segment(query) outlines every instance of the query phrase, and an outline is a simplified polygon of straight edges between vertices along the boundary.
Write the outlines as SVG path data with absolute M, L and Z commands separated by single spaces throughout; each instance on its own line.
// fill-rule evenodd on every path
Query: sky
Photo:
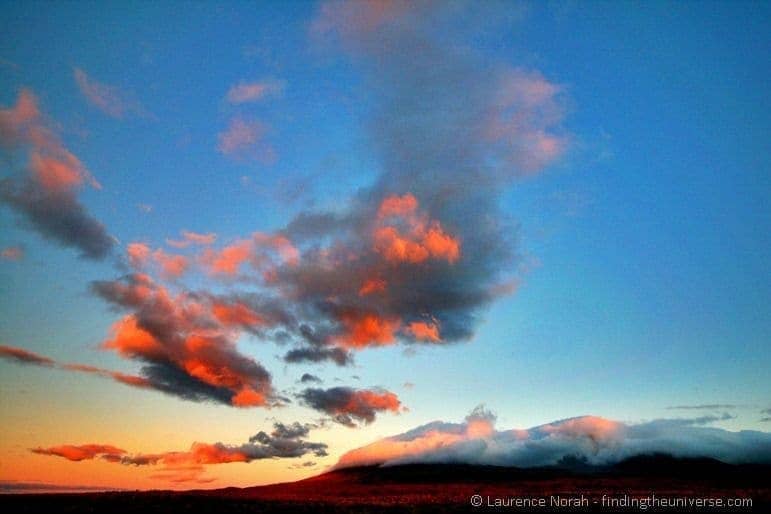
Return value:
M 374 2 L 80 3 L 0 2 L 0 479 L 3 484 L 35 483 L 62 487 L 169 488 L 244 486 L 297 479 L 321 472 L 353 449 L 436 420 L 459 422 L 480 403 L 494 411 L 500 425 L 525 429 L 586 414 L 638 426 L 675 419 L 699 419 L 713 429 L 768 431 L 771 412 L 771 273 L 771 216 L 767 201 L 771 189 L 768 4 L 761 2 Z

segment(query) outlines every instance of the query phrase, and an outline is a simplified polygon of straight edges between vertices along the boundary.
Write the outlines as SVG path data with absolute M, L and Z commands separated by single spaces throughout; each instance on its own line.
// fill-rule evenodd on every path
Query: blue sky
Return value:
M 238 350 L 270 371 L 276 391 L 291 388 L 305 371 L 323 378 L 324 386 L 377 387 L 394 392 L 410 411 L 378 414 L 376 422 L 353 429 L 334 425 L 327 434 L 333 456 L 363 442 L 435 419 L 459 420 L 478 403 L 487 403 L 507 425 L 524 427 L 586 413 L 629 421 L 682 415 L 667 406 L 734 403 L 733 418 L 720 423 L 724 428 L 768 430 L 758 411 L 769 407 L 771 352 L 771 273 L 771 218 L 766 200 L 771 190 L 768 37 L 769 4 L 758 2 L 679 2 L 491 3 L 482 8 L 445 3 L 436 14 L 425 8 L 347 32 L 344 6 L 306 2 L 195 4 L 2 2 L 0 28 L 0 106 L 10 112 L 23 90 L 33 93 L 46 124 L 102 185 L 77 189 L 78 202 L 116 239 L 110 258 L 79 259 L 77 249 L 44 238 L 7 204 L 0 206 L 0 248 L 21 248 L 22 256 L 0 261 L 0 343 L 61 360 L 138 374 L 142 363 L 99 348 L 121 314 L 88 289 L 92 281 L 116 281 L 131 270 L 124 252 L 131 241 L 174 252 L 164 241 L 179 238 L 182 230 L 216 235 L 216 249 L 258 232 L 279 235 L 300 212 L 343 212 L 353 203 L 413 193 L 423 214 L 461 240 L 461 265 L 473 241 L 447 207 L 438 208 L 389 165 L 389 147 L 377 138 L 410 122 L 409 103 L 394 111 L 388 104 L 391 87 L 397 99 L 410 87 L 411 63 L 432 63 L 381 51 L 378 37 L 400 35 L 378 26 L 409 16 L 408 27 L 442 50 L 449 47 L 483 75 L 463 78 L 471 102 L 492 87 L 497 70 L 517 70 L 528 84 L 554 88 L 536 108 L 533 131 L 544 129 L 565 144 L 532 173 L 511 172 L 496 188 L 492 209 L 517 258 L 481 262 L 516 280 L 516 291 L 473 307 L 472 336 L 432 346 L 416 338 L 354 350 L 355 365 L 343 368 L 331 362 L 288 364 L 282 358 L 288 348 L 245 332 L 238 336 Z M 95 406 L 129 401 L 125 417 L 147 434 L 181 416 L 193 424 L 205 422 L 214 410 L 233 422 L 209 434 L 179 430 L 171 441 L 184 446 L 195 440 L 243 441 L 269 418 L 311 420 L 318 414 L 301 401 L 279 410 L 243 409 L 193 402 L 84 375 L 2 362 L 2 417 L 15 420 L 4 431 L 4 439 L 39 445 L 65 443 L 52 436 L 21 437 L 24 427 L 41 423 L 48 404 L 59 417 L 70 411 L 87 426 L 105 416 Z M 251 280 L 216 280 L 210 273 L 192 271 L 164 285 L 172 291 L 203 290 L 224 294 L 254 290 Z M 234 152 L 222 151 L 221 139 L 235 119 L 259 128 L 257 137 Z M 78 69 L 122 111 L 118 116 L 91 99 L 75 78 Z M 266 84 L 269 91 L 241 104 L 227 99 L 237 85 Z M 15 177 L 25 157 L 10 149 L 3 161 L 3 177 Z M 8 443 L 1 448 L 10 463 L 27 457 L 24 448 Z M 415 312 L 444 328 L 453 324 L 443 314 Z M 453 91 L 437 84 L 439 106 Z M 459 176 L 438 174 L 432 180 L 449 184 Z M 310 247 L 292 240 L 304 258 Z M 3 479 L 33 478 L 4 471 Z M 88 429 L 82 442 L 104 434 Z M 491 287 L 505 278 L 481 278 Z M 243 480 L 260 480 L 260 468 Z

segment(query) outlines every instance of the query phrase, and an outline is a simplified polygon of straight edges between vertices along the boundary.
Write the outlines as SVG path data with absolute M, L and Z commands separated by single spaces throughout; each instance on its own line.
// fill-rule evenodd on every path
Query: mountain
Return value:
M 752 498 L 753 508 L 738 509 L 745 513 L 771 507 L 771 467 L 762 465 L 731 465 L 712 459 L 685 459 L 662 455 L 648 455 L 631 458 L 611 466 L 590 466 L 580 460 L 565 459 L 557 466 L 532 469 L 460 464 L 419 464 L 382 467 L 367 466 L 338 469 L 296 482 L 255 487 L 179 492 L 163 491 L 1 496 L 0 502 L 13 512 L 39 512 L 45 509 L 70 513 L 89 512 L 131 513 L 180 512 L 261 512 L 461 512 L 474 510 L 469 501 L 475 495 L 480 495 L 483 502 L 508 501 L 515 497 L 522 501 L 543 498 L 547 506 L 530 509 L 539 512 L 551 512 L 548 505 L 553 496 L 562 501 L 579 501 L 582 493 L 588 504 L 581 512 L 616 510 L 601 507 L 603 495 L 621 499 L 636 495 L 649 496 L 652 492 L 659 498 Z M 715 513 L 715 507 L 702 509 Z M 518 513 L 528 508 L 516 508 Z

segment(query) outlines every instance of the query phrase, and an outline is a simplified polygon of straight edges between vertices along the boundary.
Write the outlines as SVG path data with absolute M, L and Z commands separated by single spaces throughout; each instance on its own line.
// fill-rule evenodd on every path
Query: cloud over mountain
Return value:
M 696 418 L 659 419 L 647 422 L 629 424 L 594 416 L 584 416 L 562 420 L 528 429 L 499 430 L 495 428 L 495 415 L 478 407 L 461 423 L 432 422 L 402 434 L 380 440 L 347 453 L 340 458 L 336 466 L 343 467 L 378 464 L 387 465 L 414 463 L 457 463 L 525 467 L 553 466 L 563 461 L 577 459 L 593 465 L 612 464 L 633 456 L 656 454 L 668 454 L 678 457 L 707 457 L 730 463 L 771 463 L 771 433 L 754 431 L 733 432 L 706 425 L 726 418 L 726 416 L 711 416 Z

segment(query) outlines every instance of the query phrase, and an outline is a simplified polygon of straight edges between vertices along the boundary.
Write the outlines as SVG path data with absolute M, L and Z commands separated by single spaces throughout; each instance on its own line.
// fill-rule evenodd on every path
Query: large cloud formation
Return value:
M 471 339 L 483 308 L 497 297 L 512 290 L 516 261 L 512 229 L 504 221 L 499 205 L 501 190 L 518 178 L 537 173 L 562 156 L 568 140 L 562 130 L 561 88 L 534 71 L 494 63 L 443 39 L 442 25 L 448 18 L 442 4 L 365 2 L 324 3 L 313 26 L 314 37 L 339 43 L 338 48 L 360 68 L 376 109 L 371 122 L 366 127 L 379 168 L 375 183 L 333 209 L 301 211 L 284 228 L 272 234 L 256 233 L 216 248 L 207 247 L 196 259 L 212 277 L 230 281 L 245 279 L 257 289 L 255 293 L 283 311 L 283 322 L 273 327 L 275 338 L 293 343 L 283 358 L 290 363 L 330 361 L 342 366 L 352 362 L 352 353 L 361 348 L 407 343 L 438 345 Z
M 366 465 L 392 465 L 412 463 L 457 463 L 525 467 L 553 466 L 569 460 L 577 459 L 593 465 L 613 464 L 633 456 L 657 454 L 667 454 L 677 457 L 707 457 L 730 463 L 771 463 L 771 433 L 752 431 L 733 432 L 705 425 L 731 416 L 706 416 L 698 418 L 662 419 L 635 424 L 628 424 L 594 416 L 585 416 L 562 420 L 528 429 L 495 430 L 495 415 L 478 406 L 462 423 L 433 422 L 396 436 L 386 438 L 343 455 L 336 466 L 343 467 Z
M 311 442 L 306 439 L 314 425 L 295 422 L 288 425 L 276 422 L 271 433 L 261 431 L 249 438 L 249 442 L 239 445 L 229 445 L 221 443 L 206 443 L 194 442 L 188 451 L 173 451 L 150 454 L 144 453 L 130 454 L 125 450 L 106 444 L 66 445 L 34 448 L 29 451 L 39 455 L 56 456 L 77 462 L 87 460 L 100 459 L 113 463 L 138 466 L 161 466 L 161 472 L 153 477 L 176 482 L 184 482 L 191 481 L 205 483 L 214 479 L 201 476 L 205 469 L 205 465 L 241 462 L 246 463 L 256 460 L 282 458 L 297 458 L 310 454 L 319 457 L 327 456 L 327 444 L 319 442 Z
M 64 245 L 78 249 L 83 257 L 100 260 L 108 255 L 114 243 L 103 225 L 89 214 L 77 198 L 77 190 L 86 182 L 99 189 L 99 184 L 95 181 L 81 161 L 64 146 L 53 131 L 45 123 L 36 99 L 29 90 L 21 90 L 15 105 L 7 109 L 0 109 L 0 146 L 8 155 L 8 161 L 13 163 L 17 154 L 29 155 L 24 166 L 25 171 L 0 180 L 0 200 L 23 217 L 29 226 L 44 237 Z
M 271 233 L 257 232 L 223 243 L 213 234 L 190 234 L 167 243 L 186 256 L 138 242 L 128 244 L 126 262 L 136 273 L 118 279 L 93 283 L 91 290 L 123 314 L 101 347 L 140 364 L 141 385 L 194 401 L 209 400 L 240 407 L 276 405 L 282 401 L 273 390 L 270 374 L 258 361 L 238 351 L 237 342 L 242 334 L 287 345 L 284 360 L 289 363 L 332 362 L 342 366 L 353 362 L 354 351 L 399 343 L 441 345 L 471 339 L 485 307 L 497 297 L 512 291 L 516 269 L 514 235 L 499 207 L 501 191 L 516 179 L 540 172 L 561 156 L 569 140 L 562 130 L 561 88 L 534 71 L 494 62 L 444 38 L 450 17 L 442 3 L 363 2 L 323 3 L 311 30 L 315 36 L 333 44 L 360 69 L 374 106 L 372 120 L 365 126 L 378 164 L 373 183 L 333 209 L 301 211 L 282 228 Z M 336 389 L 303 391 L 299 400 L 349 426 L 373 421 L 376 412 L 401 410 L 397 396 L 386 391 Z M 48 166 L 44 174 L 24 180 L 35 188 L 75 202 L 73 189 L 87 177 L 84 167 L 64 173 L 63 168 Z M 24 95 L 14 109 L 2 112 L 4 140 L 12 141 L 24 135 L 17 127 L 37 124 L 37 107 Z M 103 256 L 111 245 L 94 230 L 65 230 L 57 224 L 54 232 L 60 241 L 78 246 L 87 257 Z M 195 269 L 227 285 L 239 285 L 238 294 L 187 290 L 180 279 Z M 45 219 L 74 226 L 60 210 Z M 21 196 L 11 194 L 5 200 L 18 208 Z M 162 285 L 149 272 L 174 283 Z

